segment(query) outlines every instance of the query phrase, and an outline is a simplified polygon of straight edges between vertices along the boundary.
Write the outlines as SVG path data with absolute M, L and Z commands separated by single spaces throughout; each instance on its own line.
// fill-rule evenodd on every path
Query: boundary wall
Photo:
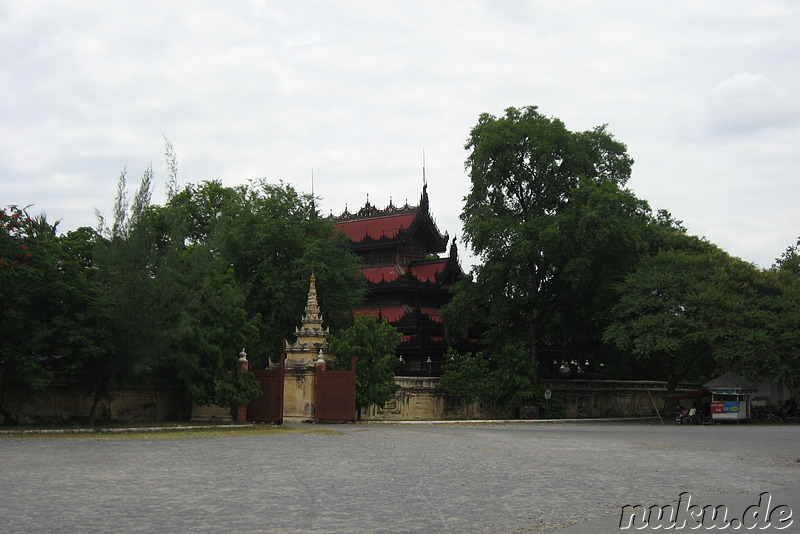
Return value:
M 664 402 L 660 395 L 666 394 L 666 383 L 657 381 L 632 381 L 554 379 L 541 381 L 542 389 L 550 389 L 552 393 L 551 403 L 563 405 L 563 416 L 569 418 L 592 417 L 637 417 L 657 415 L 657 410 L 664 416 Z M 361 419 L 367 421 L 410 421 L 499 419 L 506 415 L 496 408 L 478 403 L 467 404 L 445 396 L 437 387 L 440 379 L 436 377 L 397 377 L 398 391 L 382 408 L 374 404 L 361 412 Z M 146 386 L 113 392 L 110 399 L 101 399 L 97 410 L 98 418 L 122 421 L 162 421 L 177 420 L 181 416 L 196 421 L 232 421 L 231 408 L 215 406 L 182 406 L 178 391 Z M 67 388 L 52 387 L 36 396 L 6 398 L 3 407 L 7 420 L 0 419 L 0 423 L 23 424 L 56 422 L 88 417 L 94 396 L 80 394 Z M 681 384 L 677 392 L 696 390 L 699 385 Z M 537 418 L 538 409 L 521 411 L 523 417 Z

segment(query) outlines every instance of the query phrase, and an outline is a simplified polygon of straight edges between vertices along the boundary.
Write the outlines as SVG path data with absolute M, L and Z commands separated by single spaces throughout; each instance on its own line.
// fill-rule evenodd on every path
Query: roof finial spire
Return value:
M 423 161 L 422 172 L 423 181 L 423 185 L 427 185 L 426 176 L 426 169 L 425 154 L 425 150 L 423 147 L 423 152 L 422 157 Z
M 315 215 L 316 213 L 315 197 L 314 184 L 314 169 L 312 165 L 311 170 L 311 203 L 312 211 Z

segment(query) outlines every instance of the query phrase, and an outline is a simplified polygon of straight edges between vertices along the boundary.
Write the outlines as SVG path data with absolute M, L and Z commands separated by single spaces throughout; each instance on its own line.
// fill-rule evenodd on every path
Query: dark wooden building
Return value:
M 378 209 L 368 202 L 356 213 L 345 212 L 334 219 L 335 226 L 349 237 L 352 250 L 360 256 L 368 290 L 367 300 L 354 314 L 373 314 L 378 319 L 385 319 L 399 330 L 403 336 L 397 352 L 398 362 L 397 374 L 408 376 L 437 376 L 441 374 L 446 346 L 443 327 L 439 313 L 440 309 L 450 298 L 449 291 L 453 283 L 463 275 L 459 264 L 455 239 L 448 248 L 449 236 L 441 233 L 430 213 L 427 185 L 423 185 L 419 205 L 398 207 L 391 204 L 384 209 Z

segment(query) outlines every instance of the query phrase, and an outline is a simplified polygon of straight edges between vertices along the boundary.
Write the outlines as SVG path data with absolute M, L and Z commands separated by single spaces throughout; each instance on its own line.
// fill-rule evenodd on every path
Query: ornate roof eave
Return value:
M 415 214 L 420 211 L 421 206 L 410 206 L 407 202 L 401 207 L 394 206 L 391 200 L 388 206 L 382 210 L 370 204 L 368 199 L 364 206 L 358 212 L 354 213 L 349 212 L 346 206 L 344 213 L 337 216 L 331 215 L 331 219 L 336 222 L 343 222 L 398 215 L 404 215 Z
M 330 217 L 334 223 L 342 223 L 350 221 L 364 220 L 401 215 L 414 215 L 413 222 L 406 228 L 399 230 L 396 236 L 391 238 L 383 236 L 377 238 L 367 235 L 362 237 L 357 241 L 351 241 L 351 249 L 362 249 L 402 244 L 412 237 L 418 230 L 426 229 L 429 236 L 426 240 L 429 246 L 428 252 L 442 252 L 446 250 L 450 235 L 441 233 L 430 213 L 427 191 L 427 184 L 424 184 L 419 206 L 411 206 L 407 203 L 401 207 L 394 206 L 390 200 L 389 206 L 382 210 L 370 204 L 369 199 L 357 213 L 350 213 L 347 209 L 340 215 Z
M 442 252 L 447 250 L 447 245 L 449 241 L 449 237 L 448 233 L 442 234 L 430 213 L 427 198 L 426 184 L 423 189 L 423 197 L 420 204 L 419 212 L 407 230 L 405 238 L 408 238 L 424 228 L 428 231 L 430 238 L 428 241 L 430 245 L 429 252 Z
M 394 280 L 390 281 L 382 280 L 379 282 L 366 281 L 367 288 L 371 290 L 378 289 L 406 289 L 410 288 L 419 289 L 444 289 L 439 281 L 422 281 L 418 279 L 410 273 L 406 273 L 401 275 L 400 275 Z
M 456 242 L 456 238 L 453 238 L 450 247 L 449 253 L 444 267 L 440 273 L 438 273 L 437 280 L 441 281 L 450 280 L 454 282 L 464 277 L 464 273 L 460 265 Z
M 409 338 L 399 343 L 399 348 L 407 349 L 410 348 L 419 348 L 435 346 L 445 346 L 448 344 L 443 340 L 435 340 L 430 338 L 429 336 L 412 334 Z
M 364 236 L 360 241 L 350 241 L 350 247 L 352 249 L 376 248 L 383 247 L 395 247 L 399 244 L 405 241 L 406 235 L 406 230 L 401 230 L 396 237 L 392 237 L 382 236 L 378 238 L 374 238 L 371 236 Z
M 442 323 L 439 321 L 434 321 L 429 314 L 425 313 L 418 309 L 415 309 L 403 315 L 399 320 L 391 324 L 398 328 L 415 326 L 416 327 L 424 327 L 426 330 L 431 328 L 438 330 L 442 328 Z

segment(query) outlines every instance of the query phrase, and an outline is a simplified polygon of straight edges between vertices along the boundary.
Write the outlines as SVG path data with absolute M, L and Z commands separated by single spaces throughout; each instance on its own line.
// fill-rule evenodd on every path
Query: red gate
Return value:
M 247 408 L 247 420 L 252 421 L 282 424 L 283 420 L 284 371 L 286 354 L 281 354 L 279 366 L 275 369 L 251 370 L 261 387 L 262 395 L 251 401 Z
M 354 356 L 351 366 L 351 370 L 329 371 L 316 368 L 316 395 L 315 422 L 331 423 L 354 422 L 356 417 L 356 359 Z

